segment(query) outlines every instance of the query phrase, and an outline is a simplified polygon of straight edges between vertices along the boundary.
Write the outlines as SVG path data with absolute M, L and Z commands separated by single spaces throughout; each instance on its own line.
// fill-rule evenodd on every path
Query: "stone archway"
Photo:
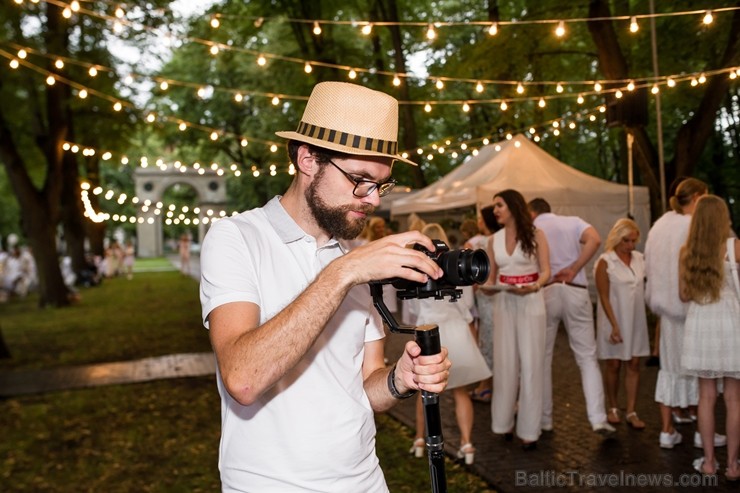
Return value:
M 197 170 L 189 168 L 184 171 L 169 167 L 164 170 L 154 167 L 148 168 L 137 168 L 134 174 L 136 195 L 141 203 L 148 200 L 153 204 L 161 201 L 165 191 L 171 186 L 178 184 L 185 184 L 190 186 L 197 192 L 198 200 L 196 207 L 200 207 L 198 229 L 198 243 L 202 239 L 209 225 L 202 223 L 208 209 L 222 209 L 226 203 L 226 193 L 225 178 L 214 171 L 205 169 Z M 163 255 L 163 214 L 154 214 L 154 207 L 149 207 L 147 211 L 139 213 L 145 221 L 137 223 L 137 255 L 141 257 L 157 257 Z

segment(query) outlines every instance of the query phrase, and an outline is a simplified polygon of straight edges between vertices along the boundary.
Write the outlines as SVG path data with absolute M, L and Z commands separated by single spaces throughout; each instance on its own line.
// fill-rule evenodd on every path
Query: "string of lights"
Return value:
M 222 51 L 234 51 L 254 56 L 258 65 L 265 66 L 268 59 L 276 60 L 303 65 L 305 73 L 311 73 L 314 67 L 320 66 L 347 72 L 349 80 L 356 78 L 358 73 L 363 73 L 391 77 L 393 86 L 399 86 L 403 80 L 412 79 L 433 83 L 441 90 L 445 83 L 454 82 L 473 84 L 477 92 L 483 92 L 485 85 L 503 85 L 516 86 L 519 94 L 521 88 L 529 86 L 558 86 L 563 81 L 495 80 L 475 79 L 435 75 L 423 76 L 416 74 L 385 71 L 285 56 L 244 48 L 234 43 L 224 43 L 212 40 L 157 32 L 154 28 L 136 23 L 127 19 L 123 4 L 116 4 L 114 16 L 82 8 L 77 0 L 68 4 L 60 0 L 42 0 L 47 3 L 59 6 L 63 11 L 66 18 L 71 18 L 72 14 L 85 15 L 113 23 L 115 33 L 126 27 L 143 31 L 148 31 L 166 39 L 199 44 L 205 47 L 211 55 L 216 56 Z M 706 26 L 714 23 L 714 14 L 729 12 L 740 9 L 740 7 L 728 7 L 709 10 L 607 17 L 596 19 L 581 18 L 573 19 L 553 19 L 504 21 L 492 24 L 489 29 L 490 34 L 494 26 L 510 24 L 557 24 L 556 33 L 560 38 L 565 36 L 565 23 L 584 22 L 591 20 L 617 20 L 630 19 L 630 30 L 633 34 L 639 30 L 637 19 L 666 16 L 703 15 L 702 21 Z M 630 79 L 605 81 L 592 80 L 584 81 L 570 81 L 569 85 L 601 85 L 628 84 Z M 423 23 L 428 26 L 427 37 L 437 37 L 430 34 L 436 25 L 475 25 L 478 21 L 456 23 Z M 331 21 L 301 20 L 318 26 L 318 34 L 315 27 L 313 34 L 321 35 L 320 24 L 342 23 L 351 21 Z M 356 21 L 367 27 L 370 21 Z M 219 17 L 212 17 L 211 23 L 213 27 L 213 20 Z M 220 28 L 220 20 L 216 26 Z M 397 23 L 401 25 L 412 23 Z M 489 20 L 484 23 L 491 24 Z

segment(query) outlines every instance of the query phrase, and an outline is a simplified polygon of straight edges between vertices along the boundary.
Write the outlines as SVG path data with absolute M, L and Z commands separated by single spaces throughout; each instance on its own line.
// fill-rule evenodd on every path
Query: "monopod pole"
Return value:
M 426 391 L 421 392 L 425 421 L 426 443 L 429 462 L 431 484 L 433 493 L 446 493 L 447 489 L 444 464 L 444 441 L 442 431 L 439 401 L 439 394 Z M 415 339 L 421 350 L 421 355 L 433 355 L 442 352 L 438 325 L 423 325 L 415 328 Z

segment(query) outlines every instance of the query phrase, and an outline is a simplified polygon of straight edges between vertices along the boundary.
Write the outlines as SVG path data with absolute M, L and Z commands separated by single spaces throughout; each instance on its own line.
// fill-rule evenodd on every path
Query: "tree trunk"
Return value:
M 400 124 L 402 132 L 402 145 L 411 154 L 418 146 L 418 137 L 412 104 L 399 105 L 400 119 Z M 394 54 L 395 68 L 396 73 L 406 73 L 405 57 L 400 29 L 397 24 L 387 26 L 390 31 Z M 399 22 L 398 9 L 396 0 L 378 0 L 379 11 L 384 18 L 383 21 L 395 23 Z M 422 188 L 426 186 L 427 182 L 420 165 L 411 168 L 415 188 Z M 399 99 L 405 101 L 411 100 L 408 84 L 408 80 L 401 80 Z M 414 161 L 414 156 L 410 154 L 410 159 Z
M 86 231 L 80 196 L 79 177 L 76 158 L 75 154 L 65 153 L 63 160 L 63 187 L 61 197 L 61 212 L 66 248 L 66 254 L 71 257 L 73 271 L 79 276 L 87 264 L 85 258 L 85 245 Z
M 676 136 L 676 152 L 670 166 L 678 176 L 691 176 L 698 160 L 713 132 L 717 112 L 726 96 L 730 83 L 729 75 L 725 73 L 708 77 L 703 97 L 692 117 L 679 130 Z M 737 66 L 740 61 L 740 11 L 736 10 L 733 15 L 731 27 L 724 53 L 716 67 L 708 67 L 708 69 L 719 69 Z M 736 6 L 740 6 L 740 2 L 736 2 Z
M 4 339 L 3 332 L 2 334 L 2 329 L 0 326 L 0 359 L 9 359 L 11 358 L 11 354 L 9 349 Z

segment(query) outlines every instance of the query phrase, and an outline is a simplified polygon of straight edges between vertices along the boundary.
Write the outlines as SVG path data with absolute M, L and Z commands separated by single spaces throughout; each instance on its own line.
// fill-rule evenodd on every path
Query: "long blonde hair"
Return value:
M 692 219 L 687 240 L 681 250 L 680 259 L 682 267 L 682 280 L 684 284 L 684 294 L 691 300 L 701 303 L 709 303 L 716 302 L 720 296 L 720 292 L 724 279 L 724 243 L 729 236 L 730 228 L 729 212 L 725 201 L 716 195 L 705 195 L 698 200 Z
M 439 239 L 443 241 L 449 245 L 449 241 L 446 233 L 443 227 L 437 223 L 429 223 L 424 226 L 421 231 L 423 234 L 433 239 Z
M 604 251 L 607 252 L 613 251 L 618 244 L 628 235 L 633 232 L 637 232 L 639 240 L 640 231 L 638 225 L 633 220 L 626 218 L 620 218 L 615 224 L 610 231 L 604 245 Z

